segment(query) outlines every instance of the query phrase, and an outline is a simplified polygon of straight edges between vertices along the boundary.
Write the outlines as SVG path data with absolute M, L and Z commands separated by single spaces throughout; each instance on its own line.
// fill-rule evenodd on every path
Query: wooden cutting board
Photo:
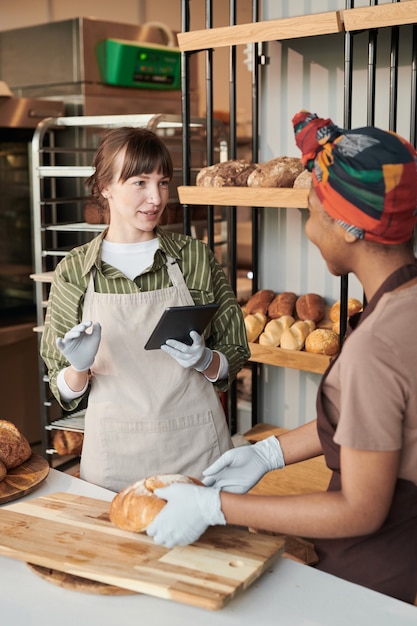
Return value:
M 109 502 L 66 493 L 55 493 L 35 499 L 18 502 L 0 509 L 0 554 L 59 571 L 123 588 L 208 609 L 220 609 L 233 597 L 244 590 L 265 571 L 284 550 L 284 537 L 250 533 L 245 529 L 229 526 L 211 527 L 194 545 L 169 549 L 157 545 L 144 533 L 132 533 L 118 529 L 108 520 Z

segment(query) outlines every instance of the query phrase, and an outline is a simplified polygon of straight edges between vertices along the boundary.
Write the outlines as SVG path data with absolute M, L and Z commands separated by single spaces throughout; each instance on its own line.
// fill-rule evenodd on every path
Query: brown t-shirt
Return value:
M 324 382 L 323 391 L 324 408 L 331 422 L 337 426 L 334 439 L 339 445 L 356 449 L 376 451 L 402 450 L 398 477 L 417 483 L 417 321 L 417 284 L 410 287 L 387 293 L 381 298 L 372 314 L 360 324 L 345 342 L 342 352 Z

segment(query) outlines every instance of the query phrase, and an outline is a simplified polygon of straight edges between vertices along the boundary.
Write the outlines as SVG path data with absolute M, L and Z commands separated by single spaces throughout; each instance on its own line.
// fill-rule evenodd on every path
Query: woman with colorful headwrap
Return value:
M 417 591 L 417 334 L 416 330 L 417 266 L 413 251 L 413 240 L 417 203 L 417 153 L 411 145 L 396 134 L 371 127 L 345 130 L 304 110 L 293 118 L 296 139 L 304 164 L 312 173 L 312 185 L 309 195 L 309 218 L 306 224 L 307 237 L 318 246 L 331 273 L 335 275 L 355 274 L 363 286 L 367 305 L 360 317 L 352 318 L 342 350 L 323 377 L 317 396 L 317 419 L 277 438 L 272 436 L 258 443 L 228 451 L 204 472 L 206 487 L 173 485 L 157 493 L 169 502 L 147 530 L 157 543 L 169 546 L 194 542 L 209 525 L 232 523 L 285 534 L 315 538 L 319 569 L 408 602 L 414 602 Z M 332 474 L 328 491 L 294 496 L 266 496 L 244 495 L 265 473 L 316 456 L 323 453 Z

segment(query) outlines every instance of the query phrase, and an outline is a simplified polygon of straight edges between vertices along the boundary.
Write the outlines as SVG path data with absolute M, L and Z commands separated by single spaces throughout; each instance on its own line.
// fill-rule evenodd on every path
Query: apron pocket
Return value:
M 221 452 L 217 432 L 211 411 L 196 414 L 154 421 L 131 421 L 106 418 L 101 421 L 101 440 L 104 459 L 104 480 L 107 485 L 111 484 L 113 490 L 122 488 L 147 476 L 163 473 L 176 473 L 187 474 L 201 479 L 203 470 L 218 458 Z

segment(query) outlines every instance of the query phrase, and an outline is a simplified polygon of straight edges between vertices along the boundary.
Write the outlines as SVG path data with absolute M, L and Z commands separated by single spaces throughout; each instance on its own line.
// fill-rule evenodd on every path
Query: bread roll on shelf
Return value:
M 266 314 L 258 313 L 253 314 L 249 314 L 244 317 L 244 322 L 246 330 L 248 342 L 254 342 L 259 336 L 263 330 L 266 324 L 267 320 Z

